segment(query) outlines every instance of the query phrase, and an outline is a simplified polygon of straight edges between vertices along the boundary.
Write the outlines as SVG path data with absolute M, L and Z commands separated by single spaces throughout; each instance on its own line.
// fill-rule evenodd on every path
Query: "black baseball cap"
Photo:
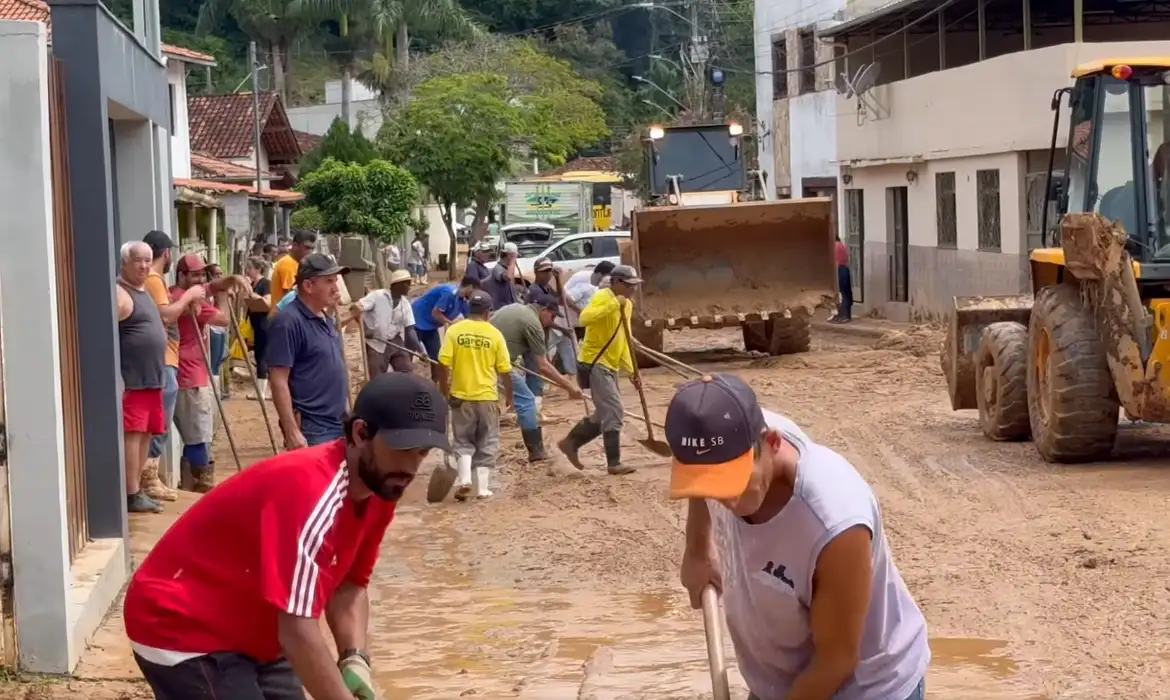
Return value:
M 560 305 L 558 298 L 555 296 L 546 292 L 539 292 L 532 294 L 529 298 L 529 303 L 542 309 L 554 311 L 559 311 Z
M 494 301 L 490 294 L 481 290 L 475 290 L 470 295 L 467 300 L 470 313 L 482 314 L 491 311 L 494 306 Z
M 714 374 L 690 381 L 680 387 L 672 399 L 666 415 L 665 434 L 673 456 L 670 489 L 670 496 L 675 499 L 688 498 L 730 499 L 741 496 L 748 484 L 754 467 L 754 451 L 767 425 L 754 392 L 740 377 L 729 374 Z
M 300 261 L 296 278 L 297 283 L 311 278 L 350 273 L 350 268 L 336 264 L 330 257 L 320 253 L 313 253 L 306 256 Z
M 542 257 L 535 261 L 533 270 L 537 272 L 550 270 L 554 269 L 554 264 L 550 258 Z
M 365 421 L 371 433 L 381 439 L 392 449 L 405 450 L 432 448 L 451 451 L 447 435 L 448 410 L 447 404 L 438 387 L 430 380 L 415 374 L 392 372 L 375 377 L 362 388 L 354 403 L 352 417 Z
M 174 243 L 170 236 L 164 232 L 157 230 L 151 230 L 142 239 L 152 250 L 153 257 L 157 259 L 164 252 L 174 247 Z
M 638 275 L 637 271 L 632 266 L 626 265 L 616 265 L 609 273 L 611 282 L 616 281 L 634 285 L 640 284 L 643 280 Z

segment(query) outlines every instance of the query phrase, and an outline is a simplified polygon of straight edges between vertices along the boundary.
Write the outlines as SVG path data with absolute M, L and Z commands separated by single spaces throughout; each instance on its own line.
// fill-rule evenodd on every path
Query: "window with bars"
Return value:
M 773 89 L 773 99 L 778 99 L 788 97 L 787 49 L 785 36 L 781 35 L 773 38 L 772 45 Z
M 816 65 L 815 49 L 816 43 L 815 31 L 812 27 L 799 30 L 800 53 L 799 94 L 804 94 L 815 91 Z
M 941 248 L 957 248 L 956 176 L 954 171 L 948 172 L 935 173 L 937 230 L 937 246 Z
M 976 170 L 976 184 L 978 235 L 978 250 L 1001 252 L 1000 175 L 999 169 Z
M 832 85 L 837 89 L 845 88 L 844 76 L 848 74 L 848 66 L 847 47 L 843 44 L 835 44 L 833 47 L 833 54 L 834 62 L 833 66 Z

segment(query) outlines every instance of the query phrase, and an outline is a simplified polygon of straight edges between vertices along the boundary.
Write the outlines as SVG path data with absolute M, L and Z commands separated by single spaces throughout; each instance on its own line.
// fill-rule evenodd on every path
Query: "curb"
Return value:
M 851 324 L 833 324 L 826 321 L 812 321 L 811 328 L 815 331 L 832 333 L 872 339 L 877 339 L 882 337 L 888 332 L 901 329 L 895 327 L 883 328 L 870 326 Z

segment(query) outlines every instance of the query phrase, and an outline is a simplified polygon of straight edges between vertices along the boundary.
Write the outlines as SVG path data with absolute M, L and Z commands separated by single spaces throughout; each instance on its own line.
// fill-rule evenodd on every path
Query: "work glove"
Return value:
M 348 690 L 359 700 L 381 700 L 381 696 L 376 691 L 372 678 L 372 670 L 368 661 L 360 653 L 354 653 L 341 659 L 338 665 L 344 682 Z

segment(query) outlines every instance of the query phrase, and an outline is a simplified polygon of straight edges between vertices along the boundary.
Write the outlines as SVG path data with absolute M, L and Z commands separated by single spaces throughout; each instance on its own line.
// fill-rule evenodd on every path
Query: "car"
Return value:
M 615 264 L 620 264 L 620 244 L 630 238 L 630 231 L 600 231 L 572 235 L 555 242 L 535 256 L 528 258 L 521 258 L 517 262 L 521 275 L 527 280 L 533 279 L 533 268 L 536 260 L 547 257 L 560 269 L 565 279 L 583 269 L 590 269 L 606 259 Z

